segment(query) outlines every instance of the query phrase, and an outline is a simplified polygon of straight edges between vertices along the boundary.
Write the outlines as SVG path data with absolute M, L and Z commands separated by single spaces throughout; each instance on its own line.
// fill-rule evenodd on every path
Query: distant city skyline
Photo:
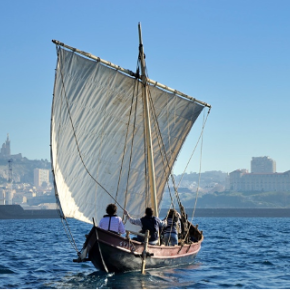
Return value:
M 0 77 L 0 124 L 1 140 L 9 133 L 12 153 L 20 153 L 29 159 L 50 159 L 50 121 L 56 61 L 56 49 L 50 40 L 55 39 L 82 50 L 86 51 L 127 69 L 135 71 L 138 54 L 138 22 L 142 23 L 142 34 L 149 78 L 210 104 L 212 108 L 204 131 L 201 172 L 216 170 L 230 172 L 238 168 L 250 169 L 250 161 L 253 156 L 269 156 L 277 162 L 277 172 L 284 172 L 290 169 L 290 136 L 289 132 L 290 116 L 289 112 L 290 102 L 289 94 L 290 58 L 289 50 L 290 44 L 290 0 L 271 0 L 255 1 L 247 0 L 169 1 L 165 2 L 148 0 L 146 4 L 136 1 L 99 1 L 87 0 L 85 5 L 80 5 L 80 1 L 71 0 L 69 4 L 65 1 L 0 1 L 2 34 Z M 200 119 L 188 137 L 174 167 L 174 174 L 181 174 L 185 167 L 198 138 L 204 116 L 202 112 Z M 199 172 L 199 157 L 201 150 L 197 148 L 196 153 L 185 172 Z
M 276 169 L 276 161 L 271 158 L 269 157 L 271 156 L 253 156 L 249 162 L 249 168 L 251 169 L 238 167 L 229 172 L 217 169 L 207 170 L 208 171 L 213 171 L 215 170 L 224 172 L 228 173 L 232 172 L 236 170 L 241 170 L 245 169 L 252 172 L 259 172 L 260 167 L 261 168 L 265 168 L 263 169 L 265 170 L 260 172 L 277 172 Z M 0 158 L 3 157 L 15 156 L 17 158 L 22 155 L 27 158 L 31 160 L 37 160 L 37 158 L 32 159 L 25 156 L 21 153 L 13 154 L 11 153 L 11 149 L 10 147 L 11 141 L 9 138 L 9 133 L 7 133 L 7 138 L 0 149 Z M 50 163 L 50 157 L 49 159 L 45 158 L 39 158 L 38 160 L 44 159 L 43 160 L 47 159 Z M 290 170 L 290 165 L 288 170 L 282 171 L 280 172 L 282 173 Z M 178 175 L 182 173 L 174 173 Z

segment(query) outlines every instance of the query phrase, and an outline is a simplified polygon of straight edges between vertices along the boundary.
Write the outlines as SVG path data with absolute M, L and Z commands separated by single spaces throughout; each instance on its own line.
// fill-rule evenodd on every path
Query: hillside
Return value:
M 198 194 L 197 203 L 197 208 L 290 208 L 290 192 L 220 192 L 218 193 L 214 193 Z M 185 191 L 184 187 L 179 193 L 182 204 L 187 207 L 194 207 L 196 199 L 196 192 L 188 191 L 190 190 Z M 164 193 L 164 198 L 162 204 L 162 208 L 170 206 L 171 200 L 170 196 L 168 191 Z
M 174 175 L 176 184 L 180 184 L 178 190 L 182 203 L 187 207 L 194 207 L 196 199 L 196 190 L 199 185 L 199 189 L 197 203 L 197 208 L 290 208 L 290 192 L 229 192 L 225 191 L 227 173 L 219 171 L 209 171 L 200 174 L 195 173 L 185 174 L 181 181 L 181 175 Z M 29 160 L 26 158 L 20 158 L 12 161 L 13 183 L 23 183 L 34 184 L 34 169 L 39 168 L 51 170 L 51 164 L 46 160 Z M 7 182 L 8 176 L 8 159 L 0 159 L 0 184 Z M 168 189 L 166 187 L 161 207 L 166 207 L 170 206 L 171 200 Z M 171 192 L 174 196 L 174 191 L 171 184 Z
M 13 182 L 16 183 L 26 183 L 33 184 L 34 182 L 34 169 L 37 168 L 46 169 L 50 170 L 51 168 L 50 162 L 46 160 L 30 160 L 24 157 L 24 158 L 17 159 L 12 161 L 12 170 Z M 6 159 L 0 159 L 0 183 L 2 183 L 7 182 L 8 178 L 8 160 Z

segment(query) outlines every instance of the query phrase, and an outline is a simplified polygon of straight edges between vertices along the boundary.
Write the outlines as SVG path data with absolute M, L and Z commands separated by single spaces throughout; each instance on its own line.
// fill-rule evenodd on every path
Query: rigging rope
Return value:
M 126 151 L 128 135 L 130 126 L 131 115 L 132 115 L 133 104 L 135 97 L 134 93 L 133 93 L 131 103 L 129 117 L 126 133 L 126 135 L 125 139 L 121 165 L 118 181 L 115 200 L 117 200 L 119 188 L 121 177 L 122 172 L 123 168 L 124 159 Z M 132 141 L 130 158 L 128 174 L 128 179 L 129 179 L 131 160 L 132 154 L 132 150 L 134 138 L 134 134 L 136 122 L 136 113 L 137 101 L 136 99 L 135 116 L 133 130 L 133 136 Z M 137 83 L 137 96 L 138 94 L 138 83 L 139 82 L 135 82 L 135 87 Z M 125 195 L 127 195 L 127 192 L 128 188 L 127 186 Z M 135 88 L 132 91 L 135 92 Z M 125 198 L 125 204 L 126 202 L 126 196 Z M 128 185 L 128 181 L 127 181 L 127 185 Z M 126 208 L 126 206 L 123 207 Z
M 209 115 L 210 111 L 210 110 L 209 108 L 206 118 L 203 123 L 202 129 L 197 142 L 190 157 L 188 162 L 187 163 L 183 172 L 180 180 L 179 181 L 177 188 L 179 187 L 182 180 L 185 174 L 185 172 L 191 160 L 199 142 L 203 135 L 203 133 L 207 119 Z
M 155 130 L 158 132 L 157 137 L 157 139 L 163 163 L 163 169 L 165 173 L 167 169 L 172 178 L 174 189 L 176 188 L 174 178 L 171 173 L 171 169 L 169 163 L 166 153 L 166 151 L 162 136 L 158 121 L 157 115 L 156 112 L 151 95 L 150 91 L 148 88 L 149 94 L 149 99 L 151 107 L 151 109 L 153 112 L 154 120 L 155 122 L 154 123 L 157 129 Z M 175 190 L 175 193 L 178 204 L 181 205 L 181 203 L 177 190 Z M 169 185 L 168 187 L 171 198 L 172 202 L 173 200 L 171 195 L 171 191 Z M 168 183 L 168 179 L 166 182 Z M 160 140 L 161 138 L 161 142 Z
M 198 186 L 197 186 L 195 202 L 194 207 L 192 213 L 191 219 L 192 221 L 195 213 L 197 202 L 199 190 L 201 175 L 201 170 L 202 158 L 203 140 L 203 133 L 206 121 L 208 117 L 210 110 L 210 108 L 206 117 L 203 121 L 202 131 L 200 137 L 198 141 L 198 143 L 201 138 L 200 160 L 199 169 L 199 173 Z M 190 228 L 190 226 L 189 226 L 185 236 L 184 239 L 185 240 L 186 240 L 189 234 Z M 190 162 L 188 162 L 187 167 L 189 163 Z M 196 148 L 195 146 L 194 151 Z
M 62 70 L 62 67 L 60 67 L 60 71 L 62 86 L 62 91 L 64 94 L 66 106 L 68 112 L 69 118 L 71 124 L 78 153 L 81 161 L 85 169 L 88 174 L 95 182 L 97 184 L 118 204 L 120 208 L 124 210 L 124 209 L 110 193 L 94 178 L 88 169 L 82 157 L 82 156 L 79 145 L 74 126 L 72 119 L 67 95 L 64 83 L 64 78 Z M 78 254 L 79 254 L 79 252 L 77 248 L 77 246 L 73 237 L 68 223 L 64 214 L 63 213 L 60 202 L 57 194 L 56 193 L 56 197 L 58 201 L 58 204 L 61 210 L 62 214 L 62 222 L 64 226 L 65 231 L 71 244 Z M 60 50 L 59 46 L 57 46 L 57 51 L 59 57 L 59 50 Z M 55 187 L 57 190 L 57 187 L 55 183 Z
M 101 187 L 115 202 L 120 208 L 124 210 L 124 208 L 118 203 L 117 199 L 119 187 L 123 164 L 126 147 L 126 142 L 125 143 L 122 161 L 122 165 L 120 171 L 118 186 L 115 198 L 93 177 L 86 165 L 83 159 L 80 148 L 72 118 L 71 113 L 69 106 L 69 102 L 64 83 L 64 78 L 63 74 L 62 69 L 60 69 L 61 81 L 62 86 L 62 90 L 64 97 L 68 114 L 72 129 L 78 153 L 79 156 L 84 168 L 93 181 Z M 164 168 L 164 171 L 168 170 L 171 177 L 175 193 L 176 199 L 181 209 L 183 208 L 181 204 L 180 198 L 177 190 L 179 186 L 181 181 L 179 183 L 177 187 L 175 181 L 174 177 L 171 172 L 171 170 L 168 159 L 166 153 L 165 147 L 158 122 L 157 116 L 151 95 L 149 90 L 149 102 L 154 113 L 155 125 L 159 134 L 157 134 L 157 139 Z M 134 122 L 133 135 L 131 147 L 130 164 L 131 166 L 131 159 L 133 147 L 134 134 L 136 122 L 137 102 L 136 99 L 135 117 Z M 133 106 L 134 93 L 132 97 L 131 107 L 128 126 L 127 128 L 126 139 L 128 138 L 129 125 Z M 168 182 L 168 178 L 166 182 L 169 189 L 171 201 L 174 208 L 174 203 Z M 128 173 L 127 181 L 126 196 L 128 189 L 128 183 L 130 171 L 130 167 Z M 71 236 L 72 236 L 67 222 L 63 214 L 63 218 L 66 223 Z M 137 89 L 139 82 L 136 76 L 137 84 Z M 126 208 L 126 197 L 124 207 Z M 72 239 L 75 245 L 75 243 L 73 237 Z M 202 128 L 204 129 L 205 122 Z M 147 162 L 145 157 L 145 164 Z M 147 167 L 145 166 L 145 172 Z M 145 183 L 147 187 L 147 182 L 145 182 Z M 77 251 L 76 244 L 75 246 Z M 183 174 L 184 176 L 185 170 Z
M 175 193 L 176 199 L 180 208 L 182 214 L 185 215 L 185 211 L 183 206 L 182 206 L 180 198 L 178 192 L 178 188 L 189 164 L 196 149 L 196 148 L 200 141 L 200 139 L 202 139 L 201 150 L 201 156 L 202 156 L 203 134 L 205 126 L 208 116 L 210 112 L 210 108 L 208 111 L 207 116 L 203 123 L 202 129 L 198 140 L 189 160 L 186 166 L 181 179 L 176 187 L 174 176 L 171 173 L 169 162 L 167 156 L 165 147 L 161 133 L 158 121 L 156 112 L 150 92 L 148 88 L 149 93 L 149 97 L 151 108 L 154 114 L 154 123 L 158 130 L 159 134 L 157 134 L 157 138 L 161 156 L 162 156 L 162 160 L 163 162 L 164 170 L 165 172 L 165 167 L 167 165 L 172 181 Z M 197 202 L 198 192 L 200 182 L 201 172 L 201 159 L 200 157 L 200 161 L 199 180 L 196 195 L 195 203 L 192 215 L 192 218 L 194 214 Z M 185 241 L 189 233 L 190 227 L 186 226 L 185 237 L 184 235 L 184 239 Z M 169 185 L 168 186 L 171 200 L 171 204 L 174 208 L 174 202 L 171 193 Z M 164 159 L 164 155 L 166 160 L 166 165 L 164 166 Z M 162 147 L 162 149 L 160 143 L 159 138 L 161 139 Z M 187 224 L 187 220 L 185 219 L 185 220 Z M 163 152 L 164 149 L 164 154 Z M 168 185 L 168 180 L 167 183 Z M 167 215 L 168 217 L 168 212 Z
M 76 243 L 73 237 L 68 224 L 65 216 L 62 210 L 59 197 L 57 188 L 54 176 L 54 168 L 52 168 L 53 176 L 54 187 L 55 189 L 55 193 L 57 204 L 59 211 L 62 223 L 64 227 L 65 232 L 68 238 L 68 239 L 72 246 L 78 254 L 80 253 L 78 250 Z M 59 56 L 59 46 L 56 47 L 58 58 Z M 51 152 L 51 159 L 52 157 L 52 150 Z M 57 62 L 58 64 L 59 62 L 59 58 Z M 60 68 L 60 72 L 61 70 L 63 68 Z M 60 131 L 57 133 L 60 134 Z M 53 163 L 52 164 L 53 166 Z
M 155 127 L 157 127 L 156 131 L 160 133 L 158 134 L 156 134 L 161 156 L 162 156 L 163 167 L 163 171 L 166 172 L 166 165 L 164 165 L 164 159 L 163 154 L 164 154 L 166 159 L 167 163 L 168 171 L 171 175 L 171 171 L 167 157 L 166 152 L 165 146 L 163 141 L 161 131 L 159 125 L 157 116 L 155 108 L 152 97 L 151 98 L 150 86 L 147 86 L 148 92 L 149 101 L 151 108 L 152 113 L 153 111 L 154 121 Z M 170 196 L 171 200 L 171 204 L 170 209 L 172 205 L 173 209 L 174 207 L 174 201 L 172 196 L 170 187 L 167 178 L 166 182 Z M 160 137 L 163 147 L 164 153 L 162 150 L 158 137 Z M 148 71 L 146 66 L 146 74 L 148 77 Z M 168 132 L 168 134 L 170 138 L 170 134 Z
M 124 209 L 112 195 L 94 178 L 88 169 L 83 159 L 80 149 L 78 141 L 76 134 L 74 125 L 72 119 L 70 110 L 69 105 L 68 99 L 65 88 L 64 83 L 64 79 L 62 71 L 61 72 L 61 76 L 62 86 L 64 93 L 66 104 L 67 109 L 69 117 L 69 118 L 73 132 L 74 138 L 75 140 L 78 153 L 78 154 L 83 165 L 87 173 L 92 179 L 97 184 L 116 202 L 120 208 L 124 210 Z
M 130 175 L 131 167 L 133 152 L 133 146 L 134 142 L 136 125 L 137 113 L 138 98 L 136 97 L 135 106 L 134 122 L 133 123 L 131 147 L 129 165 L 127 177 L 126 189 L 124 203 L 124 207 L 126 210 L 127 204 L 128 189 L 129 183 L 129 179 Z M 136 77 L 135 87 L 137 87 L 137 91 L 136 96 L 139 96 L 138 95 L 139 83 Z M 130 112 L 130 116 L 131 118 L 131 113 L 133 106 L 133 101 L 135 97 L 134 93 L 133 92 L 131 107 Z M 138 65 L 136 71 L 136 75 L 139 75 L 139 70 Z M 128 128 L 129 128 L 130 119 L 129 117 Z M 123 220 L 124 218 L 124 212 L 123 214 Z M 134 87 L 134 91 L 135 93 L 135 89 Z M 125 156 L 125 151 L 124 154 Z M 127 219 L 127 216 L 126 217 Z
M 193 210 L 191 219 L 193 219 L 193 216 L 194 218 L 197 202 L 198 196 L 200 183 L 201 175 L 201 170 L 202 158 L 203 142 L 203 135 L 202 133 L 201 142 L 200 157 L 199 172 L 198 187 L 197 185 L 196 195 L 195 202 Z M 203 128 L 204 130 L 204 125 Z

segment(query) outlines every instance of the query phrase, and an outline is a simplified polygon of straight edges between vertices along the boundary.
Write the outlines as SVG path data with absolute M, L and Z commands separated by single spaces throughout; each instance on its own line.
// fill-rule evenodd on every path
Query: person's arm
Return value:
M 127 215 L 128 218 L 130 223 L 134 225 L 137 225 L 142 227 L 142 223 L 140 219 L 138 218 L 139 219 L 134 219 L 130 217 L 129 213 L 125 210 L 124 209 L 124 214 Z
M 157 220 L 159 224 L 159 228 L 160 230 L 167 225 L 167 220 L 166 219 L 164 220 L 163 221 L 158 218 L 157 219 Z
M 178 233 L 181 233 L 181 222 L 179 218 L 178 221 Z

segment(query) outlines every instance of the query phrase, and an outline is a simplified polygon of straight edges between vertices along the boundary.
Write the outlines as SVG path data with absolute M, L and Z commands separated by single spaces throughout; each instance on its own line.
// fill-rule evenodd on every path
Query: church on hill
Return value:
M 22 158 L 22 154 L 20 153 L 15 155 L 11 155 L 11 143 L 9 138 L 9 134 L 7 134 L 7 138 L 5 142 L 2 145 L 0 152 L 0 159 L 7 159 L 11 158 L 16 159 L 20 159 Z
M 5 143 L 3 143 L 1 149 L 0 153 L 0 157 L 5 158 L 5 157 L 9 158 L 11 154 L 10 145 L 9 134 L 7 134 L 7 138 Z

